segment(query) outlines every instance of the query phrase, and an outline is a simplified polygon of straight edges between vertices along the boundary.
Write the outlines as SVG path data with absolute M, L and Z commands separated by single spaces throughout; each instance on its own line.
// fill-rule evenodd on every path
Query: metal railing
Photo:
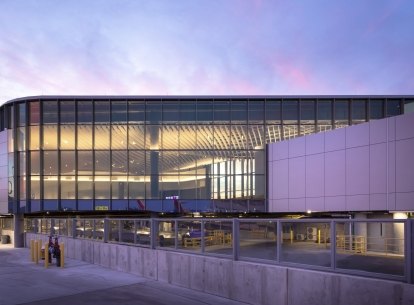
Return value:
M 117 243 L 171 251 L 223 257 L 235 260 L 241 260 L 351 274 L 395 280 L 413 283 L 413 255 L 412 246 L 414 219 L 392 220 L 377 219 L 362 220 L 340 219 L 252 219 L 178 218 L 169 219 L 161 218 L 96 218 L 90 219 L 78 218 L 58 219 L 46 218 L 42 219 L 26 219 L 25 227 L 27 232 L 50 235 L 55 234 L 74 238 L 89 239 L 110 243 Z

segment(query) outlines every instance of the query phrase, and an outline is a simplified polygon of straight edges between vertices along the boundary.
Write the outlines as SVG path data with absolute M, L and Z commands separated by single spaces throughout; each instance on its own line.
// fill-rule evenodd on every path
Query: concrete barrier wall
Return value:
M 239 261 L 221 258 L 159 250 L 87 240 L 60 237 L 59 242 L 65 244 L 66 256 L 72 258 L 120 271 L 134 274 L 159 281 L 216 295 L 251 304 L 294 305 L 318 304 L 359 305 L 373 304 L 402 305 L 414 304 L 414 285 L 378 279 L 374 279 L 279 266 Z M 49 239 L 43 235 L 26 233 L 26 245 L 30 244 L 30 239 L 42 239 L 44 243 Z

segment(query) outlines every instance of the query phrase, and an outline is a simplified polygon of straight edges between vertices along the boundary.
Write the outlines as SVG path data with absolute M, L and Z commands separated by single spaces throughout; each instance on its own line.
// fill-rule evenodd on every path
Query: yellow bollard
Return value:
M 65 254 L 64 249 L 64 243 L 61 243 L 60 246 L 60 258 L 61 262 L 60 267 L 63 268 L 64 268 L 64 263 L 65 259 L 64 258 Z
M 41 253 L 42 247 L 42 240 L 38 240 L 38 260 L 42 260 L 42 251 Z
M 293 231 L 291 228 L 290 232 L 290 236 L 291 244 L 293 244 Z
M 322 230 L 318 229 L 318 244 L 320 244 L 321 240 L 321 231 Z
M 48 264 L 49 258 L 48 243 L 46 243 L 45 246 L 45 265 L 44 263 L 45 268 L 48 268 L 49 262 Z
M 37 265 L 38 263 L 39 256 L 38 247 L 38 242 L 36 239 L 34 242 L 34 261 Z
M 30 240 L 30 254 L 31 260 L 33 263 L 35 259 L 34 254 L 34 242 L 35 242 L 34 240 Z

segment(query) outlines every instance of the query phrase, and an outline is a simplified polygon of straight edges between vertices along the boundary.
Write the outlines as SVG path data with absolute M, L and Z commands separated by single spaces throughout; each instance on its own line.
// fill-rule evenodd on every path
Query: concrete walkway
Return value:
M 44 261 L 40 261 L 38 265 L 30 261 L 29 249 L 15 249 L 10 245 L 0 245 L 0 305 L 22 304 L 63 305 L 97 304 L 101 305 L 114 304 L 135 304 L 139 305 L 150 304 L 154 305 L 171 304 L 194 305 L 204 305 L 208 304 L 227 305 L 246 304 L 204 293 L 163 283 L 126 273 L 119 272 L 71 259 L 66 259 L 64 268 L 59 268 L 54 265 L 45 270 Z

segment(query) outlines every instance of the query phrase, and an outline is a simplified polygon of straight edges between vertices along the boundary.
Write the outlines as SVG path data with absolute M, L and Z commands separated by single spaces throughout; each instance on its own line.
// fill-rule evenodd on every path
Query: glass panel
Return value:
M 175 123 L 179 121 L 179 108 L 180 106 L 178 101 L 165 101 L 163 104 L 163 123 L 167 123 L 166 124 L 170 123 Z
M 161 133 L 162 139 L 162 144 L 161 148 L 164 149 L 169 149 L 167 150 L 175 149 L 175 150 L 179 148 L 179 138 L 180 140 L 179 133 L 179 126 L 177 125 L 165 125 L 161 127 L 162 129 Z
M 267 100 L 265 104 L 266 109 L 265 113 L 266 117 L 266 122 L 269 124 L 280 124 L 281 122 L 281 101 L 275 100 Z
M 334 115 L 335 123 L 336 127 L 341 127 L 349 125 L 349 101 L 340 101 L 338 100 L 334 102 Z
M 353 100 L 352 103 L 352 120 L 353 124 L 357 123 L 361 123 L 366 121 L 366 101 L 364 100 Z
M 60 130 L 61 135 L 60 138 L 61 143 L 60 144 L 60 148 L 63 149 L 74 149 L 75 147 L 75 126 L 73 125 L 61 125 Z
M 157 125 L 147 125 L 146 128 L 146 132 L 145 147 L 146 149 L 157 150 L 161 147 L 161 138 L 162 136 L 161 127 Z
M 144 151 L 129 151 L 129 175 L 136 176 L 142 176 L 146 173 L 144 171 L 145 169 L 145 155 Z
M 45 101 L 42 103 L 43 109 L 43 123 L 46 124 L 57 124 L 58 122 L 58 109 L 57 102 L 55 101 Z
M 111 131 L 112 130 L 111 144 L 111 148 L 114 149 L 126 149 L 127 147 L 127 125 L 112 125 Z
M 331 267 L 330 238 L 330 223 L 314 222 L 284 222 L 282 225 L 282 229 L 281 236 L 283 240 L 280 256 L 281 261 L 303 264 L 310 265 L 316 265 L 326 267 Z
M 61 188 L 61 199 L 76 199 L 76 195 L 75 184 L 76 186 L 75 177 L 73 176 L 63 176 L 60 178 Z
M 231 113 L 230 111 L 232 124 L 241 124 L 246 123 L 247 119 L 247 113 L 248 115 L 247 108 L 247 101 L 243 100 L 232 100 L 231 105 Z
M 47 126 L 43 126 L 43 148 L 46 149 L 57 149 L 58 145 L 58 141 L 57 126 L 49 125 L 45 125 Z
M 192 251 L 197 252 L 201 252 L 201 245 L 202 239 L 201 232 L 202 234 L 201 227 L 201 221 L 197 220 L 191 221 L 178 221 L 178 235 L 179 233 L 178 248 L 180 249 Z M 204 237 L 204 243 L 209 242 L 209 237 Z
M 401 101 L 399 100 L 394 100 L 388 99 L 386 103 L 387 103 L 387 116 L 395 116 L 401 114 L 401 104 L 400 106 Z
M 31 176 L 30 187 L 30 199 L 34 200 L 35 199 L 40 199 L 40 180 L 39 176 Z
M 147 123 L 155 124 L 162 121 L 162 103 L 158 101 L 154 101 L 152 100 L 146 102 L 146 119 Z
M 109 220 L 109 232 L 108 236 L 109 241 L 119 241 L 120 229 L 120 220 Z
M 127 199 L 128 197 L 128 190 L 127 177 L 125 176 L 112 176 L 111 179 L 112 199 Z M 127 207 L 127 202 L 126 205 Z
M 181 101 L 180 104 L 180 117 L 179 121 L 185 123 L 194 123 L 196 120 L 196 102 L 194 101 Z
M 85 228 L 84 233 L 84 238 L 89 238 L 89 239 L 93 238 L 94 230 L 94 220 L 91 220 L 85 219 L 84 224 L 85 225 L 84 228 Z
M 93 184 L 93 177 L 91 176 L 79 176 L 77 177 L 78 183 L 78 199 L 92 199 L 93 197 L 93 189 L 94 191 Z M 92 201 L 92 205 L 89 205 L 86 200 L 84 203 L 85 207 L 84 209 L 89 209 L 93 209 L 93 203 Z M 81 203 L 79 203 L 79 209 L 83 208 L 82 207 Z M 91 207 L 90 208 L 86 208 L 86 205 Z
M 284 124 L 297 124 L 299 116 L 298 107 L 298 101 L 288 101 L 286 100 L 282 102 L 282 115 Z
M 78 131 L 77 137 L 78 139 L 77 144 L 77 148 L 80 150 L 88 149 L 92 149 L 92 142 L 93 144 L 92 135 L 92 128 L 94 127 L 87 125 L 78 125 L 77 128 L 77 133 Z
M 303 135 L 307 135 L 315 133 L 315 126 L 313 125 L 301 125 L 300 128 L 300 134 Z
M 283 137 L 285 140 L 294 138 L 298 136 L 299 135 L 298 130 L 298 129 L 297 125 L 284 125 L 283 128 Z
M 110 102 L 108 101 L 95 101 L 94 103 L 95 107 L 94 112 L 95 110 L 95 115 L 94 119 L 95 123 L 109 123 L 110 121 Z
M 33 125 L 38 125 L 40 121 L 40 103 L 38 102 L 29 102 L 30 114 L 30 124 Z
M 14 128 L 14 109 L 13 105 L 7 105 L 6 111 L 7 119 L 7 128 L 10 129 Z
M 111 104 L 111 122 L 116 124 L 120 124 L 127 123 L 127 106 L 126 101 L 112 101 Z
M 240 222 L 240 234 L 239 232 L 240 240 L 240 257 L 246 257 L 263 259 L 272 260 L 276 260 L 277 256 L 277 221 L 252 221 L 246 222 L 242 221 L 244 222 Z
M 384 117 L 384 101 L 382 100 L 370 100 L 370 119 L 380 119 Z
M 109 175 L 111 166 L 110 159 L 110 151 L 95 151 L 95 175 Z
M 31 174 L 34 175 L 40 175 L 40 152 L 38 151 L 32 151 L 34 152 L 30 152 L 31 160 L 30 159 Z
M 282 129 L 281 125 L 267 125 L 266 128 L 266 143 L 272 143 L 283 140 L 282 139 Z
M 77 219 L 75 224 L 76 230 L 76 237 L 79 238 L 83 238 L 84 236 L 84 221 L 86 220 L 80 219 L 78 221 Z
M 95 128 L 95 149 L 105 149 L 109 150 L 110 148 L 110 126 L 102 125 L 96 125 Z
M 94 220 L 94 226 L 95 230 L 94 234 L 94 238 L 98 240 L 103 240 L 104 234 L 104 220 L 100 219 L 96 220 Z
M 61 159 L 60 174 L 63 175 L 75 175 L 75 151 L 61 151 Z
M 19 182 L 19 199 L 21 200 L 25 200 L 26 198 L 26 176 L 23 176 L 18 178 Z M 24 205 L 25 207 L 25 202 Z
M 111 187 L 110 182 L 110 176 L 96 176 L 95 179 L 95 198 L 98 199 L 108 199 L 112 198 L 110 196 Z
M 175 229 L 175 222 L 173 221 L 158 221 L 158 231 L 157 246 L 162 247 L 175 248 L 175 242 L 176 238 Z
M 336 223 L 336 264 L 337 268 L 359 270 L 371 272 L 404 276 L 405 257 L 404 230 L 404 222 L 344 222 L 342 223 Z
M 58 199 L 58 177 L 56 176 L 45 176 L 43 177 L 44 191 L 44 199 Z M 52 205 L 54 204 L 52 203 L 51 203 Z M 47 210 L 46 207 L 45 210 Z
M 112 174 L 114 175 L 127 174 L 128 172 L 128 160 L 127 151 L 112 151 L 112 165 L 111 163 L 112 170 Z
M 181 126 L 176 126 L 179 130 L 179 143 L 180 149 L 196 149 L 197 141 L 197 126 L 195 125 L 183 125 Z
M 262 100 L 249 100 L 248 107 L 248 109 L 249 123 L 256 124 L 258 124 L 263 123 L 264 119 L 264 101 Z
M 145 102 L 143 101 L 129 101 L 128 104 L 128 119 L 129 123 L 144 123 L 145 119 Z
M 93 162 L 92 151 L 78 151 L 78 175 L 92 175 L 93 173 Z
M 200 124 L 209 124 L 213 122 L 213 102 L 211 101 L 199 101 L 201 100 L 197 101 L 197 122 Z
M 26 127 L 18 127 L 17 130 L 17 149 L 18 151 L 22 151 L 26 150 L 26 140 L 25 135 Z
M 215 127 L 214 129 L 212 125 L 201 125 L 197 126 L 197 149 L 208 150 L 213 149 L 214 147 L 214 133 Z
M 121 226 L 121 237 L 120 241 L 126 243 L 134 243 L 135 239 L 135 229 L 134 220 L 120 220 Z
M 19 103 L 18 106 L 18 126 L 26 126 L 26 104 L 24 103 Z
M 144 149 L 145 147 L 145 127 L 142 125 L 130 125 L 128 131 L 128 135 L 129 139 L 128 142 L 129 149 Z
M 319 125 L 324 124 L 331 125 L 332 123 L 332 101 L 327 101 L 319 100 L 317 103 L 317 113 L 318 123 Z
M 132 199 L 141 199 L 145 198 L 145 184 L 144 177 L 136 177 L 138 176 L 132 177 L 130 175 L 129 180 L 129 198 Z M 141 202 L 137 200 L 131 200 L 130 203 L 130 208 L 133 207 L 136 209 L 141 210 L 145 210 L 145 205 L 142 200 Z
M 70 123 L 75 123 L 75 102 L 73 101 L 61 101 L 60 104 L 60 122 L 61 124 Z
M 39 126 L 31 126 L 30 129 L 30 150 L 39 150 L 40 146 L 40 139 Z
M 46 175 L 58 175 L 59 171 L 58 162 L 58 152 L 56 151 L 44 151 L 43 156 L 43 174 Z
M 217 123 L 229 123 L 230 121 L 230 102 L 228 101 L 215 101 L 214 104 L 214 121 Z
M 77 115 L 78 123 L 87 123 L 91 124 L 93 121 L 93 108 L 92 101 L 78 101 L 77 106 Z
M 226 150 L 231 148 L 231 126 L 226 124 L 227 125 L 219 125 L 214 127 L 214 148 L 217 149 L 222 150 Z
M 314 124 L 315 122 L 315 101 L 302 100 L 301 102 L 300 100 L 300 112 L 301 124 Z
M 215 253 L 219 254 L 228 255 L 232 255 L 232 221 L 206 221 L 205 223 L 206 237 L 205 252 Z
M 136 243 L 142 245 L 150 245 L 150 227 L 151 229 L 150 221 L 146 220 L 135 220 L 136 236 Z
M 19 175 L 22 176 L 26 175 L 26 153 L 24 152 L 20 152 L 19 155 Z

